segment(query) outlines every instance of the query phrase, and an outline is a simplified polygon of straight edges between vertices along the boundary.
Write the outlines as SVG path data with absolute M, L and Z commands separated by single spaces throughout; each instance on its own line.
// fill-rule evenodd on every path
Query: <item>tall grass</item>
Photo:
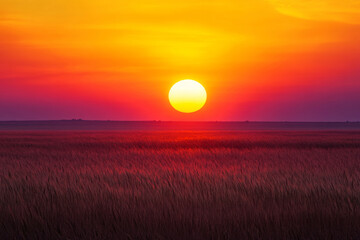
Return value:
M 299 239 L 360 239 L 360 132 L 164 132 L 0 132 L 0 239 Z

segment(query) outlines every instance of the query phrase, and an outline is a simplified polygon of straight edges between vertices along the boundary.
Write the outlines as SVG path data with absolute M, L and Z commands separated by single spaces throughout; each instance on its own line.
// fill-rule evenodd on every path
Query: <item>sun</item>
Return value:
M 207 98 L 207 94 L 205 89 L 199 82 L 189 79 L 185 79 L 187 80 L 182 80 L 174 84 L 171 88 L 169 92 L 169 100 L 172 107 L 178 111 L 185 113 L 190 113 L 195 112 L 201 109 L 205 105 Z

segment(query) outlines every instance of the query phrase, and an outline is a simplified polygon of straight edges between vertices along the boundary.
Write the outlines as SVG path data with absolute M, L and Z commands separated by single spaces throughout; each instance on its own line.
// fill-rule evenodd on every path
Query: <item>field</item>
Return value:
M 360 239 L 360 131 L 225 131 L 181 132 L 67 131 L 2 131 L 0 135 L 0 239 L 224 239 Z

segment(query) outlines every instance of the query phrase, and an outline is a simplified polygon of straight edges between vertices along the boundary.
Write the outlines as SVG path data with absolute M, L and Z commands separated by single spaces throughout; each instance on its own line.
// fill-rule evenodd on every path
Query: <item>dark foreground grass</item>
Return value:
M 360 132 L 176 132 L 172 133 L 154 132 L 134 133 L 116 132 L 0 132 L 0 239 L 280 239 L 360 239 Z

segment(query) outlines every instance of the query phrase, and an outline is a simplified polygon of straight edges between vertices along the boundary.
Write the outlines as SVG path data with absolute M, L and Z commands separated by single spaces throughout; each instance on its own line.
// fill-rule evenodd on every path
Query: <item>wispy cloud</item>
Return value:
M 360 1 L 356 0 L 268 0 L 274 7 L 278 11 L 283 14 L 299 18 L 301 18 L 322 21 L 332 21 L 348 23 L 353 24 L 360 24 Z

